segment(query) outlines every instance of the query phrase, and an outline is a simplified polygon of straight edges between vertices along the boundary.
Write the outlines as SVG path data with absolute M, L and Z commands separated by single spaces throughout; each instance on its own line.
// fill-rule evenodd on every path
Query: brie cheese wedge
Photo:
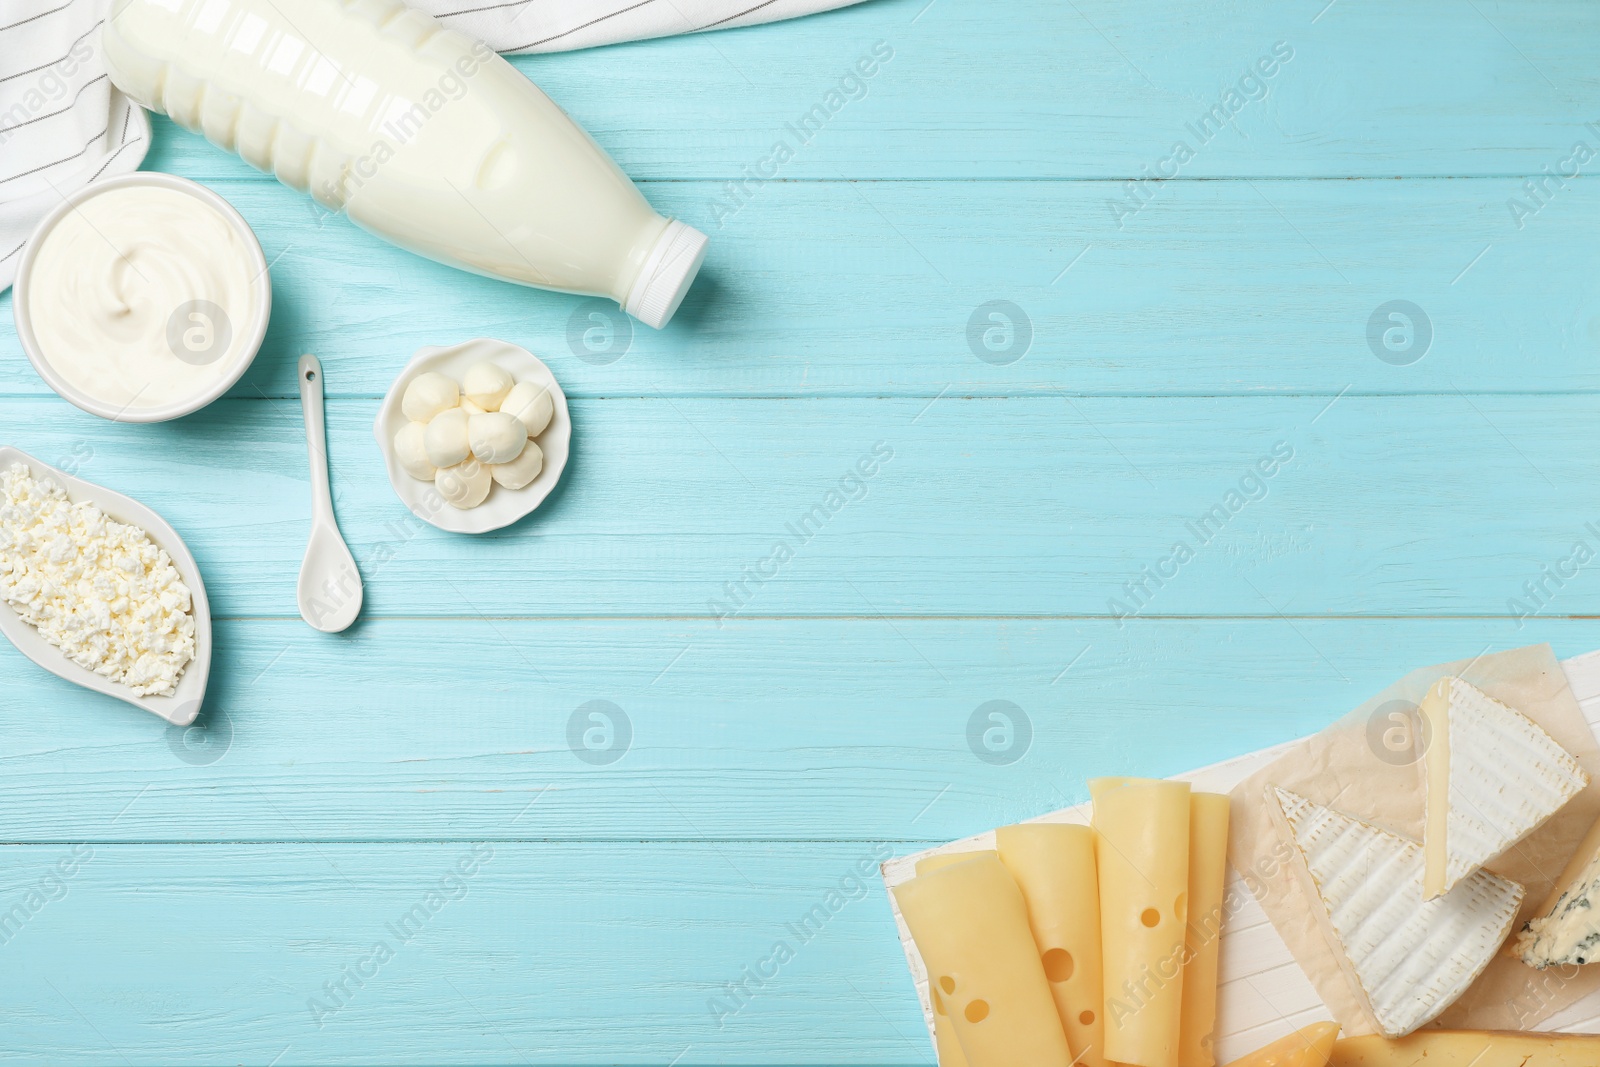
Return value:
M 1403 1036 L 1437 1017 L 1470 986 L 1496 953 L 1514 924 L 1524 887 L 1480 869 L 1465 877 L 1447 894 L 1427 901 L 1422 894 L 1425 865 L 1422 847 L 1406 839 L 1310 801 L 1290 791 L 1268 785 L 1268 807 L 1284 839 L 1292 844 L 1301 862 L 1293 865 L 1310 900 L 1320 903 L 1318 922 L 1345 976 L 1379 1032 L 1390 1038 Z
M 1575 758 L 1529 718 L 1459 678 L 1445 676 L 1432 686 L 1419 708 L 1428 728 L 1424 758 L 1426 772 L 1425 897 L 1437 897 L 1528 835 L 1586 787 L 1589 780 Z

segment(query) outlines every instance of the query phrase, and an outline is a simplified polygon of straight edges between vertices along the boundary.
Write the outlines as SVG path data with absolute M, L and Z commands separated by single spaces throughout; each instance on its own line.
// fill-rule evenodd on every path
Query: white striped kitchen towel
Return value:
M 0 0 L 0 292 L 13 283 L 21 250 L 38 219 L 69 192 L 93 180 L 137 169 L 150 143 L 148 116 L 111 86 L 99 54 L 99 29 L 111 0 Z M 421 0 L 409 2 L 502 52 L 553 52 L 663 36 L 753 25 L 845 6 L 857 0 Z
M 67 193 L 98 177 L 136 170 L 148 146 L 150 129 L 146 114 L 112 87 L 97 50 L 105 0 L 0 0 L 0 290 L 12 284 L 22 246 L 38 220 Z
M 485 41 L 502 53 L 555 52 L 671 35 L 754 25 L 846 6 L 858 0 L 613 0 L 430 0 L 409 0 L 413 5 L 431 13 L 453 27 Z

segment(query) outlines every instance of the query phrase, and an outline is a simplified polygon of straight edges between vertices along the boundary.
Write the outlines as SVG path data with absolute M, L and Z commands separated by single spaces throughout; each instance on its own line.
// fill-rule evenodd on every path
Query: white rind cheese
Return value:
M 1459 678 L 1445 677 L 1434 683 L 1420 707 L 1429 729 L 1425 760 L 1427 775 L 1427 820 L 1424 838 L 1427 868 L 1424 890 L 1427 897 L 1440 895 L 1528 835 L 1585 788 L 1590 780 L 1575 758 L 1529 718 Z
M 1540 969 L 1561 965 L 1581 965 L 1600 960 L 1600 888 L 1600 821 L 1596 823 L 1580 846 L 1557 884 L 1555 901 L 1542 916 L 1527 923 L 1517 942 L 1517 953 L 1528 966 Z
M 1454 1002 L 1486 967 L 1511 930 L 1525 889 L 1521 886 L 1483 870 L 1472 873 L 1447 894 L 1431 900 L 1423 900 L 1424 856 L 1419 845 L 1280 788 L 1267 786 L 1269 810 L 1303 862 L 1298 871 L 1312 898 L 1322 903 L 1319 919 L 1346 976 L 1380 1032 L 1389 1037 L 1400 1037 L 1431 1021 Z

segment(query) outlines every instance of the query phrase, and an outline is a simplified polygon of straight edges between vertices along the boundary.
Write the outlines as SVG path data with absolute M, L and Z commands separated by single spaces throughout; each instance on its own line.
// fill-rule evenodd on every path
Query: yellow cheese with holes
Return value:
M 937 992 L 970 1067 L 1070 1067 L 1068 1046 L 1028 923 L 1026 905 L 1018 885 L 999 860 L 986 856 L 946 866 L 908 881 L 893 889 L 897 904 L 926 967 L 931 989 Z
M 1600 1064 L 1600 1035 L 1506 1032 L 1422 1030 L 1393 1041 L 1376 1035 L 1342 1039 L 1335 1044 L 1328 1067 L 1595 1067 Z
M 930 983 L 930 997 L 935 1013 L 934 1034 L 938 1064 L 942 1067 L 970 1067 L 957 1038 L 942 997 L 939 993 L 936 984 Z M 944 853 L 923 858 L 916 863 L 916 873 L 920 876 L 953 864 L 976 858 L 997 858 L 997 853 L 992 850 Z
M 943 999 L 935 985 L 929 989 L 935 1013 L 934 1034 L 938 1067 L 970 1067 L 969 1062 L 961 1048 Z
M 1340 1029 L 1338 1023 L 1326 1022 L 1303 1028 L 1248 1055 L 1231 1063 L 1226 1067 L 1327 1067 Z
M 997 832 L 999 857 L 1019 884 L 1027 905 L 1031 929 L 1077 1066 L 1106 1067 L 1103 1038 L 1099 897 L 1093 830 L 1081 825 L 1035 823 L 1001 828 Z
M 1189 870 L 1190 786 L 1181 782 L 1120 778 L 1091 780 L 1102 933 L 1105 1056 L 1110 1060 L 1135 1067 L 1178 1067 Z
M 1179 1067 L 1213 1067 L 1216 1062 L 1213 1047 L 1216 1016 L 1220 939 L 1226 875 L 1226 860 L 1230 803 L 1226 794 L 1191 793 L 1189 850 L 1188 915 L 1186 934 L 1187 957 L 1182 973 L 1182 1002 L 1179 1057 Z

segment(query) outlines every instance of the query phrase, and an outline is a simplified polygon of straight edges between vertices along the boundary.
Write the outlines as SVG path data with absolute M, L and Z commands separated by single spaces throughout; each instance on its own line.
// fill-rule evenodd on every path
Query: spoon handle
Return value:
M 315 519 L 333 521 L 333 513 L 326 448 L 323 382 L 321 363 L 315 355 L 305 353 L 298 362 L 298 380 L 307 437 L 313 498 L 313 511 Z

